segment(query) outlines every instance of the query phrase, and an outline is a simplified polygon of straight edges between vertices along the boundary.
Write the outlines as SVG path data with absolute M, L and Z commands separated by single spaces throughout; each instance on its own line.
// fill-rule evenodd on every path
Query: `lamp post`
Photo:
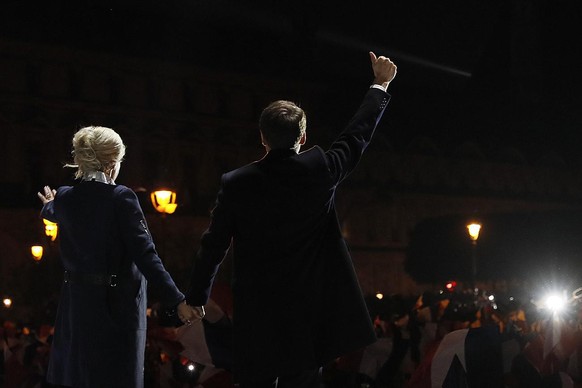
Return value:
M 157 212 L 161 213 L 162 217 L 162 243 L 161 250 L 162 258 L 165 254 L 166 234 L 166 230 L 165 219 L 167 214 L 173 214 L 177 208 L 176 197 L 176 192 L 165 188 L 151 192 L 151 198 L 152 204 Z
M 476 251 L 477 243 L 482 225 L 478 222 L 472 222 L 466 225 L 471 242 L 472 247 L 471 278 L 473 290 L 475 290 L 476 286 L 477 266 L 477 253 Z
M 59 263 L 58 244 L 55 242 L 58 236 L 59 228 L 58 224 L 47 219 L 43 218 L 44 232 L 47 241 L 44 243 L 31 246 L 31 251 L 32 257 L 35 263 L 40 265 L 38 271 L 45 272 L 45 276 L 47 276 L 46 272 L 48 271 L 49 285 L 51 292 L 59 289 Z

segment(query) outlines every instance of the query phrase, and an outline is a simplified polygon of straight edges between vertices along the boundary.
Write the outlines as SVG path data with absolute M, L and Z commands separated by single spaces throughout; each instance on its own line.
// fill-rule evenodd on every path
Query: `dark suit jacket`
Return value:
M 234 260 L 233 290 L 234 298 L 234 367 L 237 378 L 247 380 L 283 375 L 307 368 L 316 367 L 338 356 L 367 345 L 376 339 L 348 251 L 341 234 L 334 206 L 336 186 L 353 170 L 370 141 L 389 99 L 389 94 L 372 87 L 367 93 L 359 109 L 346 128 L 326 152 L 317 146 L 298 154 L 291 150 L 271 150 L 263 159 L 223 175 L 220 189 L 209 227 L 202 237 L 187 298 L 191 305 L 206 304 L 214 276 L 232 241 Z
M 65 270 L 78 274 L 117 274 L 118 279 L 116 287 L 74 281 L 63 283 L 55 325 L 55 333 L 47 376 L 48 381 L 55 384 L 77 387 L 142 387 L 146 330 L 146 286 L 148 281 L 159 290 L 162 302 L 169 306 L 175 306 L 184 298 L 165 269 L 157 254 L 135 192 L 124 186 L 103 184 L 98 182 L 82 182 L 73 187 L 67 186 L 58 188 L 55 200 L 44 205 L 41 216 L 58 223 L 59 229 L 61 258 Z

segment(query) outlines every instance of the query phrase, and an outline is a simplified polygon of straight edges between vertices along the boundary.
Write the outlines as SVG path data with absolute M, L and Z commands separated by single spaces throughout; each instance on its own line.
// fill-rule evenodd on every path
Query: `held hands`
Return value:
M 178 316 L 184 324 L 189 325 L 204 318 L 205 314 L 204 306 L 191 306 L 186 303 L 186 301 L 181 302 L 177 308 Z
M 37 195 L 44 205 L 48 203 L 49 202 L 53 201 L 56 194 L 56 190 L 52 189 L 48 186 L 44 186 L 44 194 L 40 193 L 42 192 L 37 192 Z
M 374 84 L 382 85 L 385 88 L 387 88 L 390 82 L 395 78 L 397 71 L 397 67 L 389 58 L 382 56 L 377 57 L 373 52 L 369 52 L 374 74 Z

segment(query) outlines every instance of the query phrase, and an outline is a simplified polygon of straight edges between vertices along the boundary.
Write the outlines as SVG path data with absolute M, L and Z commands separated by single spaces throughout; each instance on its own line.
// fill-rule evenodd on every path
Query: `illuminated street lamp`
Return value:
M 46 236 L 50 237 L 51 241 L 55 241 L 58 233 L 58 227 L 57 223 L 55 223 L 43 218 L 43 222 L 45 225 L 45 232 Z
M 472 285 L 475 290 L 476 287 L 477 263 L 477 253 L 476 251 L 477 243 L 482 225 L 477 222 L 471 222 L 466 226 L 468 231 L 472 246 L 472 270 L 471 268 Z
M 42 258 L 44 249 L 43 246 L 37 245 L 33 245 L 35 246 L 31 246 L 31 253 L 34 260 L 34 261 L 39 262 Z
M 481 224 L 476 222 L 473 222 L 467 225 L 467 227 L 469 236 L 471 240 L 475 245 L 477 241 L 478 240 L 480 231 L 482 226 Z
M 7 297 L 5 298 L 3 298 L 3 304 L 5 308 L 10 308 L 12 305 L 12 299 L 11 299 Z
M 151 200 L 154 208 L 159 212 L 163 214 L 170 214 L 174 213 L 177 207 L 176 200 L 176 192 L 169 190 L 164 189 L 162 190 L 158 190 L 151 193 Z

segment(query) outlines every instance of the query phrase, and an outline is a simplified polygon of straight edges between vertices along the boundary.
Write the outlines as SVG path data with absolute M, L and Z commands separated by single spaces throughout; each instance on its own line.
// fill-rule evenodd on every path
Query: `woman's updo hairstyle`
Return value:
M 125 154 L 125 146 L 120 136 L 111 128 L 96 126 L 91 126 L 82 128 L 76 132 L 72 140 L 74 164 L 68 164 L 64 166 L 76 168 L 75 178 L 81 178 L 86 173 L 97 171 L 108 173 L 118 162 L 122 161 Z

